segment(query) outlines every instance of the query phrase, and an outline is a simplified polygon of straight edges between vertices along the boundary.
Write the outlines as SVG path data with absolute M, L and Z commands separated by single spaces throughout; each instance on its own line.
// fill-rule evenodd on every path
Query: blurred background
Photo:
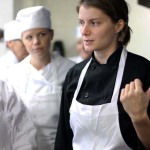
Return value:
M 7 0 L 3 1 L 1 0 L 0 3 L 0 28 L 3 29 L 3 25 L 7 22 L 11 20 L 15 19 L 17 12 L 21 9 L 27 7 L 33 6 L 42 5 L 49 9 L 51 11 L 52 25 L 52 26 L 54 30 L 54 36 L 53 43 L 55 43 L 55 41 L 61 41 L 63 44 L 64 49 L 66 58 L 67 57 L 71 57 L 77 55 L 76 48 L 76 28 L 78 24 L 78 15 L 76 11 L 76 5 L 78 1 L 79 0 Z M 128 2 L 129 6 L 130 15 L 129 16 L 129 24 L 133 32 L 131 36 L 131 40 L 128 46 L 127 47 L 128 50 L 141 55 L 149 59 L 150 61 L 150 0 L 125 0 Z M 2 40 L 0 43 L 0 55 L 4 54 L 7 50 Z

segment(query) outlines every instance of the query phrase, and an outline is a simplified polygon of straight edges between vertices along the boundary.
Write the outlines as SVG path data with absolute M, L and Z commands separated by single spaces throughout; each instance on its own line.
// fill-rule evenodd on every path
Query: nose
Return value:
M 90 34 L 90 29 L 88 25 L 87 24 L 83 24 L 85 25 L 81 27 L 80 31 L 83 36 L 86 36 Z
M 38 45 L 40 43 L 40 39 L 38 37 L 34 37 L 33 42 L 33 44 Z

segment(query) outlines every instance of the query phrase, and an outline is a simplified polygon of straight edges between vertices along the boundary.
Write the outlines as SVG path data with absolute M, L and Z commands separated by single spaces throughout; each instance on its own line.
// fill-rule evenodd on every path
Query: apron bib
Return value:
M 120 60 L 114 89 L 112 98 L 110 103 L 99 105 L 92 106 L 90 105 L 86 105 L 79 103 L 76 99 L 82 84 L 84 77 L 92 59 L 89 61 L 82 71 L 79 80 L 76 91 L 75 91 L 72 103 L 70 109 L 70 125 L 72 129 L 74 135 L 73 138 L 73 150 L 84 150 L 82 149 L 91 150 L 131 150 L 127 144 L 125 142 L 121 134 L 119 123 L 119 114 L 117 104 L 118 97 L 124 69 L 125 64 L 127 55 L 127 50 L 123 49 Z
M 34 123 L 37 129 L 37 130 L 38 150 L 52 150 L 54 149 L 54 145 L 57 128 L 59 115 L 60 102 L 61 96 L 61 86 L 58 85 L 57 70 L 54 64 L 52 64 L 53 67 L 51 71 L 52 71 L 52 75 L 53 83 L 49 86 L 51 90 L 43 90 L 45 91 L 41 94 L 37 93 L 34 93 L 34 95 L 27 92 L 26 91 L 25 93 L 21 96 L 23 101 L 29 110 L 30 113 L 32 117 Z M 31 77 L 33 76 L 29 76 L 28 81 L 28 86 L 26 89 L 26 90 L 27 91 L 30 86 L 36 84 L 37 80 L 33 80 L 35 79 Z M 44 82 L 45 85 L 49 85 L 48 81 L 45 81 L 45 79 L 42 79 L 42 75 L 38 82 Z

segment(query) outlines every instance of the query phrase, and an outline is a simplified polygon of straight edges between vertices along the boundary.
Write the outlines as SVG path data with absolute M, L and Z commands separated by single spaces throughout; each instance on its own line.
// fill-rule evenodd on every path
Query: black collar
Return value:
M 95 59 L 94 52 L 92 55 L 93 63 L 95 63 L 99 65 L 114 65 L 119 62 L 122 50 L 123 50 L 123 48 L 122 43 L 121 45 L 119 42 L 118 47 L 112 55 L 108 58 L 107 63 L 108 64 L 101 64 Z

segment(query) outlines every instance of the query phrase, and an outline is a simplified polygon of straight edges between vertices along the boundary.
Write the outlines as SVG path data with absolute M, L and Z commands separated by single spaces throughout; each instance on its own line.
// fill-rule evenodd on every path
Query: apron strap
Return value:
M 122 80 L 122 78 L 124 70 L 126 60 L 127 56 L 127 50 L 124 48 L 123 48 L 120 59 L 118 70 L 116 80 L 114 89 L 113 94 L 111 101 L 113 102 L 117 100 L 115 99 L 118 99 L 119 91 Z M 80 89 L 86 73 L 89 66 L 92 60 L 92 57 L 83 69 L 80 75 L 76 90 L 74 94 L 74 95 L 73 99 L 76 99 Z
M 88 68 L 92 60 L 92 58 L 91 58 L 82 71 L 80 75 L 79 79 L 76 90 L 74 94 L 74 98 L 76 99 L 82 84 L 84 78 Z
M 127 50 L 123 49 L 121 55 L 119 64 L 118 69 L 117 75 L 116 78 L 115 85 L 112 98 L 111 97 L 111 102 L 115 102 L 118 98 L 119 94 L 119 91 L 121 84 L 123 76 L 124 68 L 125 68 L 125 64 L 127 56 Z

